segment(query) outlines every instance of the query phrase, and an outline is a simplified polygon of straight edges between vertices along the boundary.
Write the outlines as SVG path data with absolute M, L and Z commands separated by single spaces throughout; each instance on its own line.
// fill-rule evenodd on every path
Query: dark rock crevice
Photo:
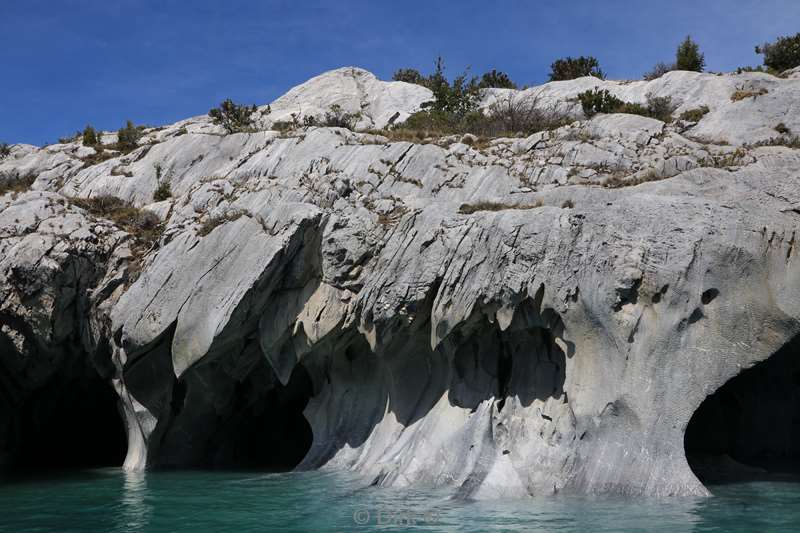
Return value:
M 34 388 L 16 390 L 13 396 L 6 394 L 0 401 L 0 469 L 17 474 L 25 474 L 92 467 L 121 466 L 125 457 L 127 444 L 124 425 L 119 409 L 119 399 L 107 376 L 102 376 L 90 363 L 84 353 L 67 354 L 58 370 L 47 380 Z M 0 363 L 0 373 L 6 374 L 7 368 Z
M 705 484 L 712 484 L 761 479 L 800 479 L 800 336 L 794 338 L 769 358 L 741 372 L 708 397 L 695 412 L 686 430 L 684 442 L 687 459 L 696 476 Z

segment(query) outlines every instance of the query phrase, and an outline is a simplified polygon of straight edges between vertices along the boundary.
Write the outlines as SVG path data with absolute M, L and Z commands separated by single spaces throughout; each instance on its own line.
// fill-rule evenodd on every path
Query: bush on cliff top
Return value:
M 764 65 L 771 70 L 780 72 L 800 66 L 800 33 L 793 36 L 785 36 L 778 38 L 774 43 L 766 43 L 755 48 L 756 53 L 764 55 Z
M 96 131 L 91 125 L 87 125 L 84 129 L 81 135 L 83 144 L 85 146 L 91 147 L 95 146 L 99 144 L 99 139 Z
M 229 133 L 234 133 L 248 130 L 253 124 L 252 114 L 256 112 L 257 108 L 255 105 L 250 106 L 237 104 L 230 99 L 226 99 L 217 107 L 210 110 L 208 114 L 214 124 L 222 125 L 225 130 Z
M 124 153 L 130 152 L 134 150 L 138 147 L 138 143 L 142 135 L 142 127 L 135 126 L 132 121 L 128 120 L 123 128 L 118 129 L 117 149 Z
M 702 72 L 705 66 L 705 60 L 704 55 L 700 52 L 698 44 L 692 40 L 691 36 L 687 36 L 679 46 L 676 52 L 676 57 L 675 70 Z
M 650 94 L 646 95 L 647 105 L 622 101 L 605 89 L 596 88 L 579 94 L 578 99 L 586 116 L 591 117 L 599 113 L 625 113 L 639 115 L 657 119 L 666 122 L 670 122 L 675 108 L 670 97 L 657 97 Z
M 581 56 L 577 58 L 568 57 L 557 60 L 551 64 L 551 71 L 549 77 L 550 81 L 563 81 L 588 76 L 605 79 L 605 75 L 600 68 L 599 62 L 595 57 L 589 56 Z

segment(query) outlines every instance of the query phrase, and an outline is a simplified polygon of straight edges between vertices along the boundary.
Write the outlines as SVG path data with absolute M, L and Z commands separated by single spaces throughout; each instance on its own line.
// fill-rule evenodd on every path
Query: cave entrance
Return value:
M 788 343 L 768 359 L 744 371 L 729 381 L 704 401 L 693 415 L 685 433 L 685 453 L 690 466 L 699 480 L 705 484 L 713 484 L 763 479 L 778 480 L 800 480 L 800 335 Z
M 111 384 L 86 364 L 80 364 L 80 370 L 60 369 L 58 373 L 43 386 L 33 391 L 15 411 L 14 421 L 13 458 L 8 470 L 20 474 L 39 474 L 99 467 L 118 467 L 123 464 L 127 448 L 127 439 L 122 416 L 119 410 L 119 399 Z
M 203 463 L 213 468 L 258 470 L 272 472 L 284 472 L 292 470 L 302 461 L 312 444 L 313 434 L 303 412 L 313 391 L 310 378 L 303 365 L 298 365 L 294 370 L 287 385 L 275 384 L 271 387 L 264 384 L 262 372 L 255 372 L 236 386 L 233 409 L 230 416 L 214 435 L 208 448 L 209 454 Z M 272 372 L 264 359 L 261 370 L 264 374 Z
M 309 375 L 302 365 L 297 364 L 286 386 L 280 383 L 265 358 L 259 356 L 248 374 L 239 380 L 227 374 L 225 361 L 215 360 L 193 368 L 173 384 L 170 406 L 171 412 L 159 441 L 156 460 L 151 466 L 168 469 L 255 470 L 267 472 L 282 472 L 294 469 L 306 455 L 312 444 L 313 434 L 303 412 L 313 391 Z

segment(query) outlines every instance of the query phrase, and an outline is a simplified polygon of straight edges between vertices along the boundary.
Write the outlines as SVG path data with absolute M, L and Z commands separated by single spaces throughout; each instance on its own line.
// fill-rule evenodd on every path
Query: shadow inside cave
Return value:
M 152 446 L 150 466 L 163 469 L 195 468 L 217 470 L 254 470 L 266 472 L 283 472 L 291 470 L 299 464 L 311 446 L 312 436 L 311 428 L 303 416 L 303 410 L 312 394 L 309 377 L 303 365 L 296 366 L 286 386 L 280 383 L 265 358 L 259 355 L 254 361 L 253 368 L 240 380 L 225 372 L 225 361 L 213 361 L 194 367 L 172 384 L 169 414 L 162 413 Z
M 694 413 L 686 430 L 684 442 L 686 456 L 692 470 L 705 485 L 758 480 L 800 480 L 800 336 L 797 336 L 770 357 L 735 376 L 707 398 Z
M 126 453 L 127 441 L 123 420 L 119 408 L 119 399 L 108 379 L 104 378 L 82 357 L 69 357 L 67 363 L 61 367 L 43 384 L 31 390 L 25 390 L 3 364 L 0 369 L 6 377 L 0 381 L 2 392 L 0 402 L 0 444 L 4 477 L 46 476 L 89 468 L 122 466 Z
M 518 305 L 510 324 L 503 329 L 492 316 L 479 309 L 474 311 L 471 317 L 448 334 L 433 351 L 430 345 L 431 323 L 427 305 L 423 305 L 412 326 L 390 332 L 390 338 L 374 354 L 360 333 L 347 337 L 338 348 L 315 354 L 307 361 L 317 397 L 312 399 L 311 424 L 323 431 L 300 468 L 311 469 L 321 466 L 343 449 L 357 449 L 373 437 L 375 429 L 389 415 L 404 427 L 410 427 L 427 416 L 444 397 L 451 406 L 475 412 L 483 402 L 492 401 L 498 412 L 504 410 L 511 399 L 524 409 L 536 402 L 560 397 L 565 402 L 566 359 L 575 351 L 571 344 L 563 341 L 564 325 L 559 315 L 551 309 L 542 310 L 540 293 L 537 298 L 525 300 Z

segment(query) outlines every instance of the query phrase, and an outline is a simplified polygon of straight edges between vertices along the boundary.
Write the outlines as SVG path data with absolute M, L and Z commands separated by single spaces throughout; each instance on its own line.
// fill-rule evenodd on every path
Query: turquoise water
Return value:
M 300 531 L 616 531 L 798 531 L 800 527 L 800 484 L 759 482 L 712 487 L 717 496 L 706 499 L 656 499 L 586 498 L 555 496 L 521 501 L 465 502 L 451 500 L 446 493 L 363 488 L 350 476 L 327 473 L 262 474 L 199 472 L 122 473 L 118 468 L 81 472 L 68 477 L 19 481 L 0 485 L 0 531 L 27 532 L 115 532 Z

